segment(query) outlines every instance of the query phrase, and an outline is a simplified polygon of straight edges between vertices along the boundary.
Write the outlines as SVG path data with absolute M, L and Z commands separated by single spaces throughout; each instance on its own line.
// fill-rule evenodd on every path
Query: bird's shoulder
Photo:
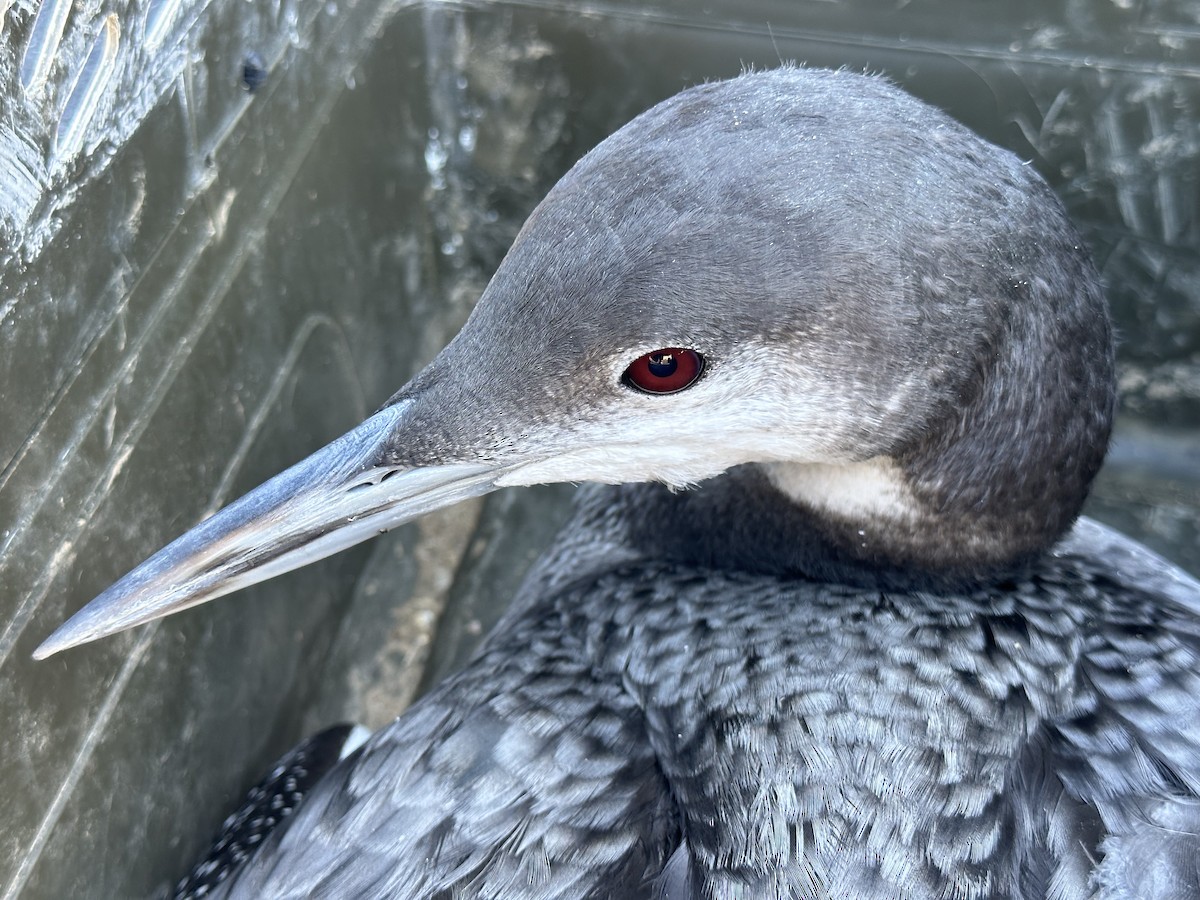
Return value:
M 847 885 L 860 895 L 936 896 L 949 884 L 1024 895 L 1086 896 L 1098 886 L 1114 897 L 1200 897 L 1200 587 L 1193 579 L 1124 536 L 1084 519 L 1057 548 L 1019 577 L 962 591 L 880 590 L 677 565 L 668 562 L 627 560 L 562 593 L 564 609 L 585 610 L 591 639 L 583 645 L 595 665 L 620 672 L 647 721 L 650 740 L 678 804 L 688 849 L 685 881 L 718 896 L 726 886 L 753 884 L 767 895 L 809 890 L 818 883 Z
M 1079 672 L 1081 702 L 1073 715 L 1052 724 L 1057 770 L 1064 789 L 1096 809 L 1104 826 L 1093 880 L 1103 896 L 1125 898 L 1200 898 L 1200 582 L 1138 543 L 1097 522 L 1082 518 L 1055 550 L 1056 557 L 1087 576 L 1100 612 L 1084 628 L 1085 642 Z
M 622 898 L 650 893 L 679 838 L 668 792 L 645 736 L 643 719 L 619 683 L 596 672 L 576 649 L 550 603 L 494 633 L 466 669 L 447 680 L 368 741 L 355 756 L 330 773 L 224 889 L 233 897 L 450 897 Z

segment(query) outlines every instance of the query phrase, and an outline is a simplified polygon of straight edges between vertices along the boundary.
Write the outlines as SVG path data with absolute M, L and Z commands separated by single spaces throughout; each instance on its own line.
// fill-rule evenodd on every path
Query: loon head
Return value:
M 746 463 L 758 466 L 783 502 L 806 512 L 836 551 L 861 564 L 973 579 L 1011 566 L 1046 549 L 1075 519 L 1107 446 L 1114 397 L 1111 333 L 1096 271 L 1058 200 L 1031 168 L 881 79 L 839 72 L 785 68 L 692 88 L 637 117 L 585 156 L 532 213 L 462 331 L 430 364 L 361 425 L 201 523 L 97 597 L 37 649 L 39 658 L 200 603 L 331 554 L 433 509 L 504 486 L 554 482 L 660 482 L 683 489 Z

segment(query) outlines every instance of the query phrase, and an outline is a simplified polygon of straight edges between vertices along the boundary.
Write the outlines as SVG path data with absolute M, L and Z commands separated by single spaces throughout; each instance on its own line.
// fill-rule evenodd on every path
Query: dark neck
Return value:
M 781 493 L 758 465 L 739 466 L 690 490 L 676 492 L 657 484 L 624 485 L 605 489 L 600 500 L 609 515 L 622 522 L 629 547 L 645 558 L 667 560 L 685 565 L 883 589 L 930 590 L 957 588 L 980 581 L 979 572 L 938 572 L 896 563 L 884 552 L 864 552 L 855 535 Z M 1011 568 L 988 571 L 989 578 L 1011 574 Z
M 1106 453 L 1115 401 L 1111 329 L 1095 271 L 1084 250 L 1067 240 L 1075 233 L 1068 228 L 1063 245 L 1028 249 L 1026 258 L 1013 261 L 1008 283 L 1000 286 L 1005 314 L 993 318 L 992 332 L 960 350 L 967 377 L 943 395 L 941 421 L 894 454 L 919 505 L 930 514 L 914 532 L 920 545 L 912 561 L 933 570 L 974 569 L 981 571 L 1032 558 L 1049 548 L 1075 521 Z
M 847 459 L 841 464 L 804 465 L 803 460 L 771 465 L 772 482 L 793 500 L 809 530 L 825 538 L 830 558 L 884 571 L 921 572 L 931 579 L 950 582 L 985 579 L 1028 563 L 1056 543 L 1077 517 L 1107 448 L 1115 397 L 1111 330 L 1095 270 L 1061 209 L 1042 185 L 1046 203 L 1032 205 L 1029 215 L 1051 219 L 1025 230 L 1011 229 L 989 251 L 993 257 L 984 268 L 976 259 L 986 248 L 942 261 L 939 277 L 948 278 L 958 308 L 975 318 L 971 326 L 937 333 L 946 341 L 933 361 L 913 353 L 912 365 L 927 378 L 923 408 L 913 408 L 910 421 L 890 424 L 895 433 L 868 432 L 860 446 L 871 448 L 871 459 Z

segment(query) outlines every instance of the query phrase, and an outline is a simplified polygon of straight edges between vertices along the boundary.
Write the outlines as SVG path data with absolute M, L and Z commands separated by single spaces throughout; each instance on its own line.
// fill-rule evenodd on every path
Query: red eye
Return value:
M 646 393 L 655 394 L 668 394 L 678 392 L 692 385 L 704 371 L 704 358 L 694 350 L 679 348 L 663 348 L 648 353 L 635 360 L 624 373 L 623 380 L 626 384 Z

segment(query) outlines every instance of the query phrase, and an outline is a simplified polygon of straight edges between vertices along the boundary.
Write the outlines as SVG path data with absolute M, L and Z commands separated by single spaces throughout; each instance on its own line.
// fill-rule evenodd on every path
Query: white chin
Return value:
M 587 482 L 613 484 L 659 481 L 675 488 L 683 488 L 708 479 L 743 461 L 693 457 L 673 447 L 663 454 L 649 453 L 644 446 L 630 447 L 598 448 L 573 452 L 515 467 L 496 480 L 497 486 Z

